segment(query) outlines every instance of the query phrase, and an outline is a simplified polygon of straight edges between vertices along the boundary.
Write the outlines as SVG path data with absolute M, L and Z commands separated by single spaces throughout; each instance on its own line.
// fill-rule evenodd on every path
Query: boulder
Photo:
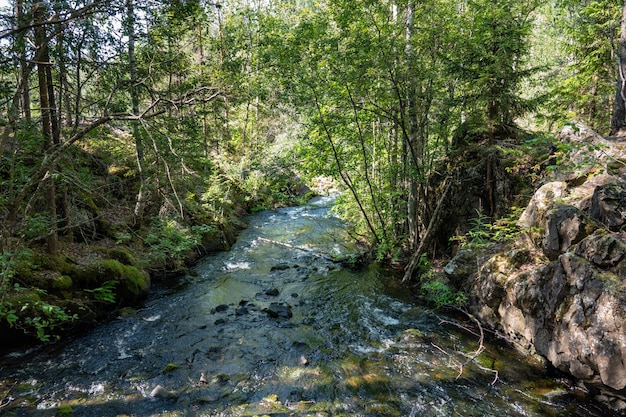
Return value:
M 530 201 L 517 223 L 520 228 L 529 228 L 537 222 L 539 218 L 543 217 L 548 208 L 551 207 L 555 200 L 561 199 L 565 194 L 568 185 L 564 182 L 556 181 L 547 183 L 540 187 L 534 194 Z
M 554 260 L 561 254 L 566 252 L 572 245 L 577 243 L 590 234 L 596 228 L 593 222 L 580 210 L 573 206 L 565 205 L 559 205 L 546 214 L 545 229 L 542 245 L 543 252 L 549 259 Z
M 622 231 L 626 230 L 626 184 L 622 182 L 612 182 L 600 186 L 595 189 L 591 201 L 591 206 L 589 209 L 590 216 L 602 224 L 608 229 L 612 231 Z
M 607 140 L 584 128 L 569 132 L 562 140 L 577 144 L 565 165 L 565 169 L 536 191 L 518 223 L 523 232 L 517 241 L 486 256 L 461 252 L 444 269 L 451 283 L 463 284 L 470 299 L 470 311 L 485 324 L 491 327 L 525 352 L 538 355 L 555 367 L 579 380 L 608 405 L 620 413 L 626 388 L 626 169 L 610 169 L 610 164 L 623 159 L 625 142 L 621 140 Z
M 566 181 L 573 184 L 585 182 L 591 173 L 598 174 L 606 172 L 614 176 L 626 179 L 626 162 L 624 158 L 626 151 L 626 137 L 616 137 L 606 138 L 598 134 L 581 122 L 574 125 L 566 126 L 560 133 L 558 137 L 559 141 L 570 146 L 571 152 L 568 152 L 558 169 L 554 171 L 552 180 L 561 181 Z

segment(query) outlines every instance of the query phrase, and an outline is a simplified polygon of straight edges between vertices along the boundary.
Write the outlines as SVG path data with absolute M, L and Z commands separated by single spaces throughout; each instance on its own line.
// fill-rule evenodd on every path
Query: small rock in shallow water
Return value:
M 240 307 L 236 309 L 235 314 L 238 316 L 246 315 L 249 312 L 247 308 L 243 307 Z
M 169 400 L 173 400 L 177 398 L 177 394 L 173 392 L 169 391 L 168 391 L 160 385 L 157 385 L 152 391 L 150 394 L 150 397 L 155 398 Z
M 273 318 L 292 318 L 292 313 L 291 308 L 287 305 L 276 303 L 271 303 L 269 307 L 263 310 Z
M 275 265 L 271 267 L 270 271 L 278 271 L 285 270 L 290 268 L 290 265 L 285 263 L 280 263 L 282 264 Z
M 280 293 L 278 289 L 276 288 L 273 288 L 265 290 L 265 294 L 269 296 L 278 296 Z

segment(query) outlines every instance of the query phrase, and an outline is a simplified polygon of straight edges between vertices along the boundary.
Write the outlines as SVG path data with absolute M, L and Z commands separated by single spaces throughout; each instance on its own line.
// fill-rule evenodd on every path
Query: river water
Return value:
M 53 350 L 38 352 L 17 352 L 3 358 L 0 373 L 0 414 L 19 416 L 266 416 L 603 416 L 608 414 L 576 391 L 569 390 L 539 364 L 497 343 L 485 344 L 485 351 L 473 358 L 480 341 L 471 324 L 444 317 L 416 304 L 395 273 L 373 266 L 358 270 L 342 266 L 359 252 L 347 233 L 347 226 L 328 212 L 329 198 L 318 198 L 307 206 L 263 212 L 250 217 L 249 224 L 230 251 L 207 257 L 196 266 L 197 275 L 183 277 L 173 286 L 156 289 L 140 310 L 103 324 Z

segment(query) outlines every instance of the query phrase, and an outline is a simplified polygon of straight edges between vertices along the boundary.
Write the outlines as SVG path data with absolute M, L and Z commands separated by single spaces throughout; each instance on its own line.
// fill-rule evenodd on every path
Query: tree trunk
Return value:
M 135 50 L 135 14 L 133 0 L 127 0 L 127 26 L 128 46 L 129 64 L 130 86 L 132 113 L 135 116 L 139 116 L 139 99 L 137 81 L 137 72 Z M 140 182 L 134 212 L 134 219 L 136 227 L 141 227 L 143 219 L 143 215 L 145 204 L 145 183 L 144 160 L 144 147 L 141 135 L 141 128 L 139 120 L 132 121 L 133 127 L 133 135 L 135 143 L 135 150 L 139 181 Z
M 17 35 L 16 40 L 16 46 L 18 50 L 19 57 L 20 79 L 25 80 L 25 84 L 27 87 L 30 70 L 27 62 L 26 51 L 26 39 L 24 31 L 20 31 Z M 31 122 L 31 111 L 30 92 L 28 88 L 24 88 L 22 91 L 21 104 L 22 115 L 27 122 Z M 26 26 L 28 23 L 24 15 L 23 0 L 16 0 L 15 4 L 16 22 L 17 20 L 18 29 Z
M 409 235 L 409 246 L 411 250 L 416 249 L 419 241 L 419 177 L 418 173 L 422 153 L 420 149 L 418 129 L 417 87 L 411 76 L 406 80 L 408 87 L 408 95 L 406 99 L 408 124 L 407 128 L 408 136 L 408 141 L 407 146 L 412 152 L 407 155 L 407 170 L 406 174 L 408 183 L 407 220 Z M 415 6 L 413 0 L 409 0 L 406 11 L 407 15 L 405 25 L 405 51 L 407 66 L 410 75 L 414 62 L 414 53 L 411 41 L 413 34 L 414 24 Z
M 33 8 L 33 13 L 35 22 L 40 24 L 35 26 L 34 33 L 35 43 L 40 52 L 37 55 L 41 58 L 37 63 L 38 84 L 41 112 L 41 120 L 42 132 L 44 140 L 44 154 L 50 151 L 53 146 L 54 139 L 58 134 L 58 127 L 56 123 L 53 124 L 53 116 L 51 104 L 54 103 L 54 92 L 51 87 L 52 81 L 48 78 L 51 74 L 48 49 L 48 43 L 45 26 L 43 24 L 46 19 L 45 3 L 36 3 Z M 50 220 L 50 231 L 46 237 L 47 247 L 49 254 L 56 254 L 58 251 L 58 237 L 55 183 L 52 174 L 54 167 L 51 167 L 47 173 L 44 180 L 44 186 L 46 190 L 47 209 Z
M 618 74 L 615 98 L 614 109 L 611 122 L 610 134 L 615 135 L 626 128 L 626 0 L 622 0 L 621 34 L 619 42 L 618 65 Z

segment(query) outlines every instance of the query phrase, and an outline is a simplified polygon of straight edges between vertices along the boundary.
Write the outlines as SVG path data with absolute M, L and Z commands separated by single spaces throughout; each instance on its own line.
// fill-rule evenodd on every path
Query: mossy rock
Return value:
M 52 255 L 41 253 L 35 253 L 33 257 L 33 267 L 45 270 L 57 271 L 61 274 L 66 275 L 71 275 L 75 273 L 77 269 L 77 267 L 68 261 L 68 257 L 62 254 Z
M 66 275 L 59 275 L 55 277 L 54 277 L 52 281 L 52 288 L 56 290 L 66 290 L 71 288 L 73 284 L 72 278 Z
M 21 280 L 28 282 L 33 278 L 33 263 L 29 260 L 19 260 L 15 265 L 15 276 Z
M 36 290 L 24 289 L 17 292 L 10 293 L 6 295 L 3 301 L 5 303 L 8 305 L 17 306 L 22 306 L 39 302 L 41 299 L 39 292 L 36 291 Z
M 626 169 L 626 158 L 620 158 L 608 162 L 607 165 L 607 169 L 611 175 L 621 175 Z
M 107 249 L 106 253 L 110 258 L 118 261 L 125 265 L 136 266 L 136 260 L 134 256 L 128 249 L 121 247 L 116 247 L 114 248 Z
M 61 406 L 58 408 L 55 416 L 58 417 L 67 417 L 71 416 L 73 412 L 73 408 L 70 406 L 66 406 L 68 405 L 64 406 Z
M 424 343 L 425 335 L 418 329 L 411 328 L 404 331 L 397 336 L 397 340 L 407 344 L 413 345 L 420 344 Z
M 179 367 L 181 366 L 174 364 L 170 363 L 166 365 L 162 371 L 164 374 L 171 373 L 181 368 Z
M 117 299 L 121 304 L 132 303 L 145 296 L 150 286 L 150 278 L 148 274 L 134 266 L 126 265 L 115 259 L 105 259 L 92 262 L 87 268 L 81 271 L 74 276 L 75 283 L 85 288 L 91 289 L 98 288 L 108 281 L 115 280 L 118 284 L 116 287 Z

